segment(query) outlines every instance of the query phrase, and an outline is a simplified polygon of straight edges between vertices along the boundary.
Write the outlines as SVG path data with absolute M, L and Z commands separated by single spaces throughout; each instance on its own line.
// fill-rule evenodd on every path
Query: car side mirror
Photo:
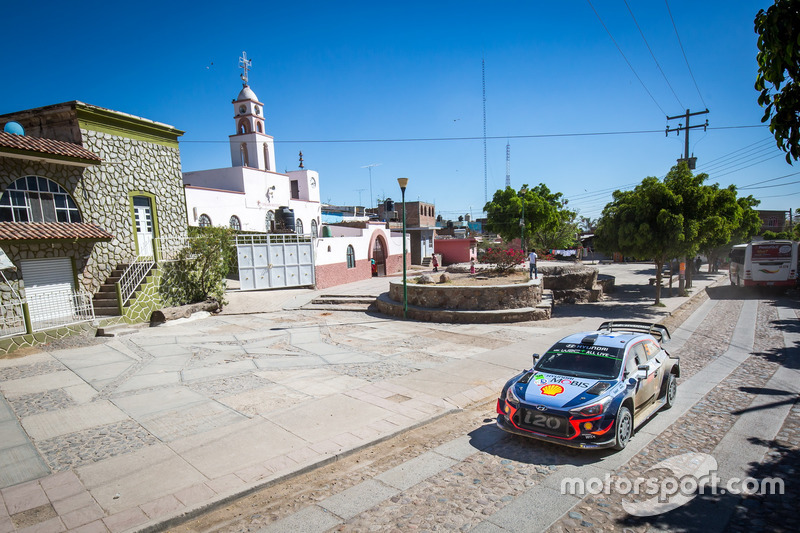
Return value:
M 536 353 L 535 352 L 532 356 L 532 367 L 530 368 L 534 369 L 540 357 L 541 357 L 540 354 Z
M 642 380 L 647 378 L 647 372 L 649 368 L 648 365 L 639 365 L 638 369 L 634 376 L 637 380 Z

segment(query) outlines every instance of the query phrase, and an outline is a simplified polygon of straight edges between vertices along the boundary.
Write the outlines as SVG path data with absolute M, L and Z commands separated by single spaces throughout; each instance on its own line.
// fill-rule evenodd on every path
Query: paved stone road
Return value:
M 647 265 L 615 265 L 622 301 L 560 308 L 552 320 L 539 323 L 487 325 L 421 324 L 356 313 L 274 310 L 270 294 L 261 294 L 261 314 L 230 314 L 141 331 L 128 337 L 76 347 L 57 344 L 42 351 L 0 361 L 0 532 L 21 530 L 132 531 L 162 529 L 182 516 L 328 462 L 446 414 L 493 397 L 507 377 L 530 361 L 531 346 L 548 345 L 567 330 L 595 327 L 599 319 L 626 317 L 657 320 L 684 302 L 683 298 L 666 299 L 668 308 L 653 309 L 645 280 L 649 275 Z M 451 445 L 432 456 L 433 466 L 465 459 L 458 445 Z M 472 449 L 489 446 L 499 433 L 490 426 L 467 439 Z M 395 491 L 413 490 L 400 470 L 385 480 Z M 564 463 L 563 450 L 554 450 L 538 463 L 545 468 Z M 490 500 L 495 509 L 515 502 Z M 515 460 L 514 449 L 503 459 Z M 715 277 L 697 281 L 707 284 Z
M 800 505 L 795 477 L 800 459 L 800 371 L 798 303 L 787 300 L 736 300 L 727 288 L 712 289 L 712 299 L 693 315 L 692 331 L 674 351 L 682 357 L 682 373 L 678 394 L 684 405 L 661 413 L 637 433 L 629 448 L 619 454 L 566 449 L 504 434 L 489 423 L 476 428 L 470 435 L 456 438 L 358 483 L 287 516 L 256 515 L 219 531 L 365 531 L 550 531 L 555 532 L 623 530 L 628 531 L 676 530 L 747 531 L 797 531 Z M 660 482 L 671 472 L 653 467 L 666 459 L 686 453 L 706 453 L 718 459 L 720 472 L 759 479 L 780 475 L 786 484 L 785 496 L 698 496 L 689 504 L 665 514 L 647 518 L 635 518 L 626 513 L 621 504 L 647 498 L 613 493 L 579 498 L 547 494 L 543 487 L 559 487 L 558 481 L 566 475 L 610 476 L 612 483 L 621 478 L 652 477 Z M 485 409 L 483 417 L 493 418 L 493 409 Z

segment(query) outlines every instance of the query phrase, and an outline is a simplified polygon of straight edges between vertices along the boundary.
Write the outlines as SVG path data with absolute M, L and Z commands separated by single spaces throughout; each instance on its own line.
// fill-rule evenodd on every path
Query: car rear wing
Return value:
M 646 333 L 651 335 L 657 339 L 660 343 L 664 344 L 668 342 L 671 338 L 670 334 L 666 326 L 660 324 L 643 322 L 629 321 L 606 321 L 600 325 L 599 330 L 605 330 L 610 332 L 617 331 L 621 331 L 637 333 Z

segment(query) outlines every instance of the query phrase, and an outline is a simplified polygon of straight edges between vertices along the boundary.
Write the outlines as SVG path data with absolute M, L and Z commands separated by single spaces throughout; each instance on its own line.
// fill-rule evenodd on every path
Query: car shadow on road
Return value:
M 526 464 L 546 466 L 572 465 L 581 466 L 595 463 L 616 452 L 608 449 L 593 450 L 589 449 L 576 449 L 507 433 L 498 428 L 495 423 L 489 423 L 478 428 L 469 433 L 471 445 L 487 454 Z

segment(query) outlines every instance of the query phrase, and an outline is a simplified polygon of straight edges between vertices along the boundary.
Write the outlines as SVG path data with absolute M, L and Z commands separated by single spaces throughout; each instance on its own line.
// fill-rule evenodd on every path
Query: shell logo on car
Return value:
M 544 385 L 541 389 L 541 394 L 548 396 L 555 396 L 563 392 L 564 392 L 564 386 L 557 384 L 550 384 Z

